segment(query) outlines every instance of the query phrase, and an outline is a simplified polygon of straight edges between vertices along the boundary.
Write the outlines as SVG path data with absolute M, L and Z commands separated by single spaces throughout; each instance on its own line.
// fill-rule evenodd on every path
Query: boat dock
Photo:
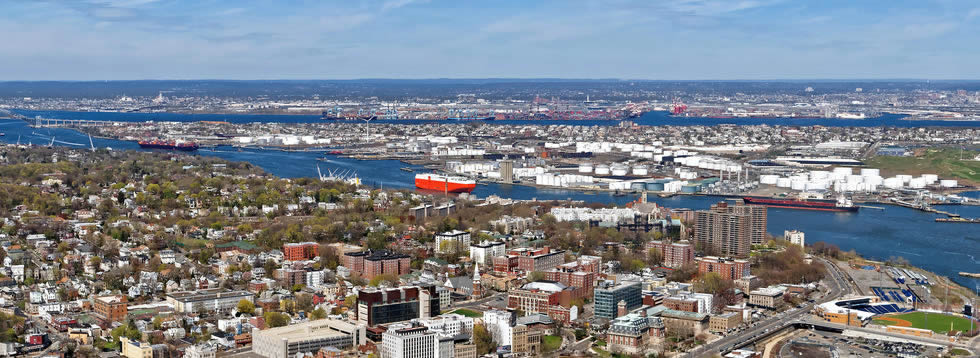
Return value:
M 950 218 L 959 218 L 960 214 L 951 213 L 943 210 L 937 209 L 927 203 L 922 202 L 910 203 L 903 201 L 899 200 L 895 200 L 893 204 L 900 206 L 925 212 L 939 214 L 944 215 Z
M 980 224 L 980 218 L 964 218 L 957 216 L 953 217 L 947 218 L 936 218 L 934 222 L 953 223 L 976 223 Z

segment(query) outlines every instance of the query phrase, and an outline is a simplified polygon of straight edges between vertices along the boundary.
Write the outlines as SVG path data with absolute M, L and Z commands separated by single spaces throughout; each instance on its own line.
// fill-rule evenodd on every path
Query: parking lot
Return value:
M 813 353 L 815 357 L 820 357 L 830 354 L 841 358 L 899 356 L 906 357 L 931 356 L 941 352 L 941 350 L 917 344 L 892 342 L 863 338 L 851 338 L 832 333 L 811 331 L 803 333 L 795 337 L 790 343 L 783 347 L 781 353 L 792 354 L 792 356 L 809 356 L 808 353 Z

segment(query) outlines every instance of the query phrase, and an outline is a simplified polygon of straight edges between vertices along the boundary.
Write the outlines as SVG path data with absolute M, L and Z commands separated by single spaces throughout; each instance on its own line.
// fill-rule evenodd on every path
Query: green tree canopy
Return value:
M 255 308 L 255 304 L 250 301 L 246 299 L 241 299 L 243 300 L 240 300 L 237 306 L 237 310 L 242 313 L 251 314 L 249 315 L 254 314 Z
M 485 326 L 481 324 L 476 324 L 478 325 L 474 325 L 473 332 L 473 342 L 475 343 L 477 350 L 477 354 L 480 355 L 491 353 L 496 347 L 496 344 L 493 339 L 493 338 Z

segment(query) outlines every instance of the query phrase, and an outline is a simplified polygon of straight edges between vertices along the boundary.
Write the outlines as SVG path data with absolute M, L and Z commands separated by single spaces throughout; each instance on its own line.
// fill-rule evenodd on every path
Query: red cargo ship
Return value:
M 749 204 L 762 205 L 772 207 L 806 210 L 835 211 L 833 212 L 857 212 L 859 207 L 852 204 L 850 200 L 839 198 L 837 202 L 799 200 L 795 199 L 775 199 L 765 198 L 743 197 L 744 203 Z
M 138 142 L 141 148 L 173 150 L 188 151 L 194 151 L 199 148 L 198 144 L 194 142 L 189 142 L 183 141 L 179 142 L 175 141 L 157 140 L 143 140 Z
M 451 176 L 446 176 L 438 174 L 416 174 L 415 179 L 416 188 L 437 191 L 441 191 L 457 193 L 466 192 L 470 192 L 476 188 L 476 181 L 467 178 Z

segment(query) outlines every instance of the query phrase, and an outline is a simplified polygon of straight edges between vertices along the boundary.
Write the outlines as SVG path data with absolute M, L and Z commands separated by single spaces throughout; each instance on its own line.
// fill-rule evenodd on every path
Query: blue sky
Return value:
M 980 79 L 980 1 L 935 0 L 899 1 L 824 0 L 816 1 L 768 0 L 591 0 L 525 1 L 495 0 L 258 1 L 176 0 L 5 0 L 0 3 L 0 34 L 5 38 L 0 49 L 0 80 L 236 79 L 458 78 L 525 77 L 657 79 L 820 79 L 883 78 Z

